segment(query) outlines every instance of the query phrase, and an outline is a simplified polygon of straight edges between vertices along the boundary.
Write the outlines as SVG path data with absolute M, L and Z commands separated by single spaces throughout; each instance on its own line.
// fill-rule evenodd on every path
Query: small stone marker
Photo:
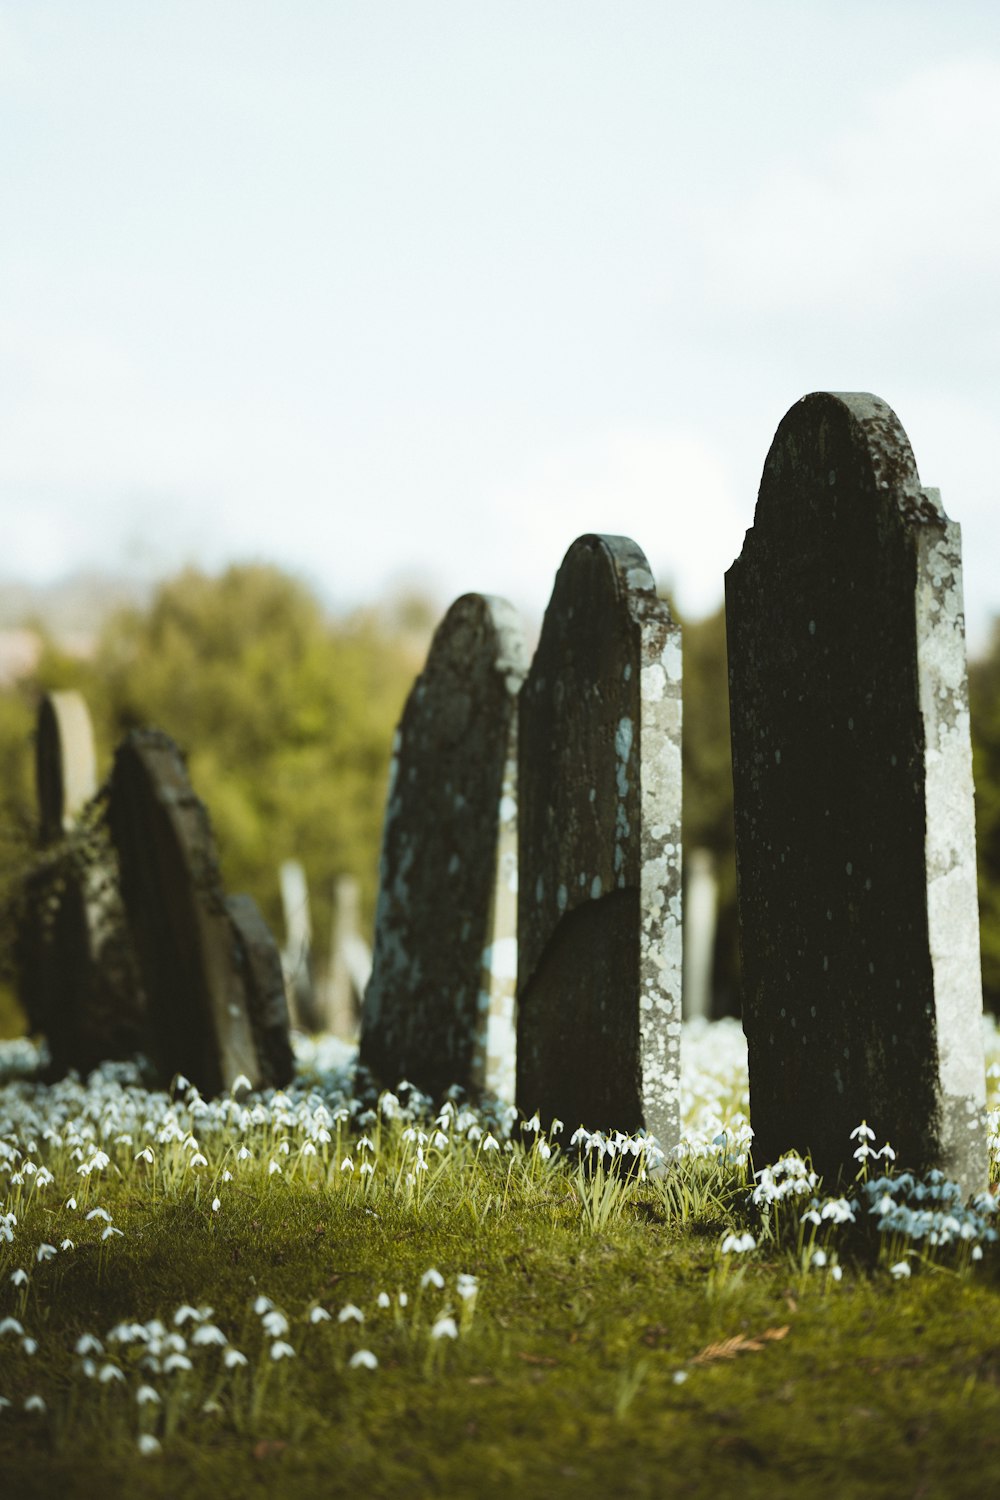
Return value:
M 95 795 L 97 788 L 97 767 L 94 735 L 90 714 L 83 696 L 77 690 L 47 693 L 40 704 L 36 734 L 36 781 L 42 844 L 51 844 L 70 830 L 86 803 Z
M 936 491 L 922 489 L 908 440 L 892 409 L 873 395 L 816 393 L 795 404 L 779 427 L 766 461 L 753 526 L 726 580 L 744 1027 L 748 1041 L 754 1156 L 758 1168 L 790 1148 L 811 1152 L 817 1171 L 854 1177 L 850 1133 L 862 1119 L 897 1151 L 897 1166 L 941 1169 L 971 1191 L 986 1188 L 989 1176 L 984 1122 L 985 1082 L 973 806 L 959 528 L 946 518 Z
M 364 995 L 372 974 L 372 955 L 370 947 L 360 933 L 360 892 L 357 878 L 342 874 L 334 883 L 330 957 L 323 999 L 323 1024 L 333 1035 L 346 1039 L 357 1037 Z
M 515 878 L 497 827 L 516 818 L 516 796 L 511 783 L 517 695 L 527 662 L 520 625 L 513 607 L 501 599 L 471 593 L 456 600 L 436 631 L 424 670 L 409 694 L 395 744 L 384 828 L 373 967 L 362 1018 L 361 1059 L 389 1085 L 404 1077 L 434 1096 L 455 1083 L 478 1095 L 512 1067 L 494 1060 L 496 1031 L 510 1013 L 509 993 L 516 967 L 516 934 L 503 926 L 504 906 L 496 891 L 497 881 Z
M 705 849 L 693 849 L 686 860 L 686 888 L 684 908 L 684 948 L 683 995 L 685 1019 L 709 1019 L 712 1011 L 712 981 L 718 905 L 718 885 L 713 854 Z
M 285 943 L 281 956 L 290 1013 L 295 1025 L 301 1029 L 317 1030 L 318 1017 L 312 970 L 312 930 L 308 887 L 305 870 L 300 861 L 291 859 L 281 863 L 279 877 L 285 932 Z
M 117 749 L 111 783 L 109 821 L 120 864 L 122 893 L 148 999 L 150 1031 L 155 1063 L 164 1081 L 181 1072 L 207 1096 L 229 1088 L 241 1074 L 255 1086 L 269 1081 L 265 1060 L 259 1060 L 249 1010 L 244 954 L 227 909 L 206 809 L 193 792 L 180 751 L 169 737 L 157 730 L 136 730 L 129 734 Z
M 667 1151 L 678 1141 L 682 953 L 681 910 L 681 638 L 638 545 L 626 537 L 587 535 L 573 543 L 557 575 L 536 654 L 521 694 L 517 1095 L 519 1109 L 594 1129 L 649 1130 Z

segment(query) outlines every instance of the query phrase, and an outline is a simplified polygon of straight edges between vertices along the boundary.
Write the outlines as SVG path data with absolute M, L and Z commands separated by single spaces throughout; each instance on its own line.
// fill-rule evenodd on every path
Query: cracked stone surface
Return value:
M 973 801 L 959 527 L 945 516 L 937 491 L 922 488 L 907 437 L 891 408 L 872 395 L 816 393 L 797 403 L 781 422 L 767 458 L 753 525 L 726 581 L 744 1026 L 748 1041 L 754 1158 L 761 1165 L 791 1147 L 810 1152 L 820 1172 L 855 1174 L 850 1131 L 863 1119 L 898 1152 L 897 1166 L 942 1169 L 972 1192 L 988 1185 Z
M 390 1087 L 404 1077 L 434 1096 L 456 1082 L 475 1095 L 491 1093 L 510 1100 L 513 1092 L 516 953 L 517 701 L 527 662 L 520 622 L 512 606 L 498 598 L 470 593 L 456 600 L 437 629 L 424 670 L 409 694 L 394 746 L 384 827 L 372 975 L 364 999 L 361 1059 Z
M 640 549 L 629 538 L 589 535 L 575 541 L 558 572 L 534 659 L 521 696 L 517 1102 L 524 1113 L 561 1118 L 567 1127 L 634 1130 L 645 1125 L 667 1150 L 678 1141 L 682 949 L 681 916 L 681 638 Z

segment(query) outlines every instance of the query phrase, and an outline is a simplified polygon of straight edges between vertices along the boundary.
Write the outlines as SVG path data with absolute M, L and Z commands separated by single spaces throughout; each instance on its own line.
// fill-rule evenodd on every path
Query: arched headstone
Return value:
M 922 488 L 908 440 L 892 409 L 874 395 L 816 393 L 798 402 L 780 424 L 765 464 L 753 526 L 726 580 L 744 1027 L 748 1040 L 754 1155 L 759 1166 L 791 1147 L 810 1151 L 818 1171 L 854 1173 L 852 1132 L 863 1117 L 911 1169 L 937 1166 L 972 1190 L 988 1184 L 973 800 L 958 526 L 946 519 L 937 491 Z
M 323 1001 L 323 1021 L 327 1030 L 345 1040 L 357 1036 L 363 998 L 372 974 L 372 955 L 370 946 L 360 934 L 360 891 L 356 877 L 343 874 L 334 882 L 330 954 Z
M 525 652 L 518 616 L 507 601 L 471 593 L 455 601 L 437 630 L 423 671 L 409 694 L 395 744 L 384 828 L 372 976 L 364 1000 L 361 1059 L 390 1084 L 404 1077 L 434 1095 L 456 1082 L 476 1094 L 487 1089 L 491 1016 L 510 1014 L 516 964 L 516 934 L 498 927 L 497 881 L 514 879 L 508 863 L 498 872 L 498 829 L 516 815 L 509 774 L 516 731 L 516 700 L 525 669 Z
M 520 711 L 517 1100 L 520 1109 L 592 1128 L 649 1129 L 667 1150 L 678 1140 L 681 1009 L 681 634 L 657 592 L 646 558 L 635 543 L 624 537 L 587 535 L 573 543 L 558 573 L 530 673 L 522 690 Z
M 270 1085 L 285 1086 L 294 1075 L 294 1056 L 289 1037 L 289 1017 L 281 958 L 273 936 L 253 898 L 244 893 L 226 897 L 226 905 L 237 939 L 251 1026 L 263 1076 Z
M 110 791 L 109 824 L 120 862 L 122 893 L 148 999 L 150 1030 L 157 1068 L 165 1080 L 180 1071 L 208 1096 L 230 1087 L 238 1076 L 245 1075 L 254 1086 L 268 1081 L 266 1068 L 258 1058 L 250 1017 L 243 959 L 225 901 L 214 843 L 205 808 L 192 790 L 181 753 L 169 736 L 155 730 L 133 730 L 116 751 Z
M 279 872 L 279 879 L 285 930 L 285 942 L 281 957 L 290 1012 L 295 1025 L 306 1030 L 317 1030 L 318 1020 L 312 965 L 312 929 L 308 886 L 305 869 L 299 860 L 290 859 L 282 862 Z
M 97 768 L 94 735 L 90 714 L 83 696 L 78 691 L 59 691 L 46 694 L 39 707 L 35 744 L 36 782 L 39 810 L 41 843 L 48 844 L 56 841 L 70 830 L 86 803 L 95 795 L 97 788 Z

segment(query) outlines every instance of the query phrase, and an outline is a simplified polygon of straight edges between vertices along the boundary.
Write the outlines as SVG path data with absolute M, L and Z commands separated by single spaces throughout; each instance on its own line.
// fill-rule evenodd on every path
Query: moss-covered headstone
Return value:
M 516 703 L 526 664 L 522 633 L 515 611 L 506 601 L 471 593 L 456 600 L 436 631 L 425 667 L 408 697 L 394 749 L 384 828 L 372 976 L 367 988 L 362 1019 L 361 1059 L 389 1084 L 404 1077 L 434 1095 L 456 1082 L 473 1093 L 511 1093 L 513 1081 L 516 874 L 509 845 L 516 818 Z
M 521 695 L 519 778 L 520 790 L 517 1102 L 522 1111 L 560 1117 L 567 1127 L 649 1129 L 668 1150 L 678 1140 L 682 949 L 681 912 L 681 638 L 640 549 L 628 538 L 590 535 L 575 541 L 558 572 L 535 656 Z
M 936 491 L 922 489 L 908 440 L 892 409 L 873 395 L 816 393 L 798 402 L 780 424 L 766 461 L 753 526 L 726 580 L 744 1025 L 748 1041 L 755 1160 L 761 1165 L 791 1147 L 810 1152 L 820 1172 L 854 1174 L 852 1131 L 862 1119 L 895 1149 L 900 1166 L 941 1168 L 971 1190 L 988 1185 L 972 780 L 966 680 L 959 527 L 947 519 Z

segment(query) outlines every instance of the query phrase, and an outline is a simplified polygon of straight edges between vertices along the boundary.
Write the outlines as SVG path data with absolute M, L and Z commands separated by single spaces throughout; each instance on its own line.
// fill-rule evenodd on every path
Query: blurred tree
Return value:
M 1000 624 L 995 622 L 987 655 L 969 664 L 969 683 L 976 807 L 978 878 L 984 999 L 988 1009 L 1000 1015 Z
M 2 837 L 34 824 L 29 737 L 38 693 L 52 687 L 81 689 L 95 719 L 100 767 L 107 771 L 113 746 L 130 727 L 151 723 L 171 734 L 186 753 L 193 786 L 210 811 L 228 891 L 252 893 L 280 942 L 284 939 L 277 871 L 282 860 L 294 856 L 303 862 L 311 888 L 314 940 L 324 958 L 329 934 L 333 876 L 349 872 L 360 879 L 365 912 L 372 916 L 377 880 L 377 862 L 392 734 L 414 675 L 422 663 L 413 630 L 391 631 L 384 611 L 368 611 L 331 623 L 306 587 L 272 566 L 234 566 L 216 578 L 191 569 L 161 586 L 148 609 L 129 608 L 110 617 L 91 660 L 74 660 L 46 647 L 33 682 L 0 699 L 0 768 L 13 795 Z

